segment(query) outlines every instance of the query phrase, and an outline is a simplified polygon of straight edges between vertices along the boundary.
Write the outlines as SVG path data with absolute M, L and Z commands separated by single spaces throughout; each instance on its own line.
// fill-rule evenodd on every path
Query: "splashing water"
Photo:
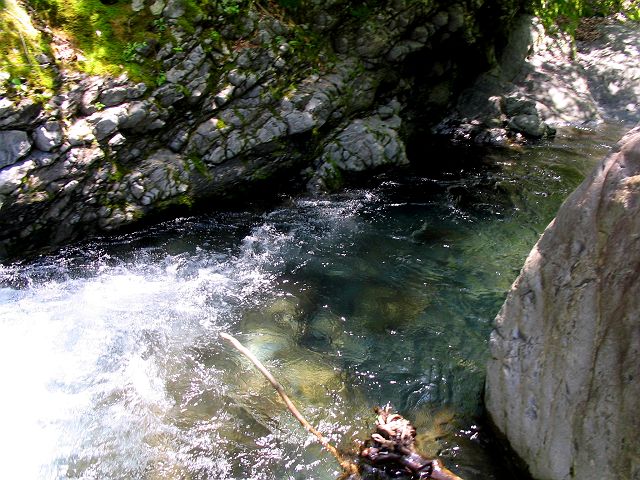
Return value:
M 432 438 L 430 447 L 465 478 L 499 478 L 474 419 L 478 415 L 490 326 L 524 258 L 562 201 L 621 131 L 613 128 L 602 133 L 574 130 L 550 143 L 520 152 L 498 152 L 467 162 L 463 156 L 442 174 L 428 174 L 416 167 L 394 177 L 382 177 L 376 187 L 356 189 L 325 198 L 298 198 L 268 211 L 224 212 L 172 221 L 136 233 L 65 248 L 55 254 L 0 266 L 0 369 L 3 385 L 0 446 L 4 478 L 285 479 L 335 479 L 338 467 L 290 417 L 259 373 L 218 339 L 219 331 L 231 331 L 272 370 L 312 423 L 345 449 L 369 433 L 372 405 L 390 402 L 407 416 L 432 422 L 445 407 L 457 417 Z

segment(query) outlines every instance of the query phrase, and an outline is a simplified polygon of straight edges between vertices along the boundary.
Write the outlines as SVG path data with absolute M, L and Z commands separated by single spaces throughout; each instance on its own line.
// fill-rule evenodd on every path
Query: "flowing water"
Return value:
M 488 152 L 479 160 L 476 152 L 453 150 L 440 157 L 426 151 L 414 159 L 414 167 L 394 176 L 378 177 L 377 183 L 323 198 L 296 197 L 262 209 L 219 212 L 171 221 L 142 231 L 65 248 L 56 253 L 0 266 L 0 413 L 3 478 L 38 479 L 336 479 L 339 473 L 335 463 L 294 421 L 262 376 L 240 354 L 222 342 L 217 333 L 232 332 L 268 366 L 311 422 L 345 450 L 358 438 L 365 438 L 372 427 L 371 407 L 389 402 L 418 425 L 426 454 L 441 454 L 447 466 L 467 479 L 501 478 L 501 462 L 487 445 L 487 433 L 478 422 L 490 326 L 526 255 L 563 200 L 619 136 L 621 126 L 599 130 L 567 130 L 552 142 L 523 150 Z M 436 174 L 428 166 L 445 164 Z

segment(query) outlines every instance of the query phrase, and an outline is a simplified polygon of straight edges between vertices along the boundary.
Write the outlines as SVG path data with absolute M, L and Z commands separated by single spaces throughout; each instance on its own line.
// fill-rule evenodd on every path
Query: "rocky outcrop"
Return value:
M 511 32 L 507 46 L 502 51 L 493 67 L 478 78 L 472 86 L 461 94 L 456 105 L 436 128 L 436 132 L 469 142 L 499 144 L 552 135 L 557 127 L 568 125 L 592 125 L 604 121 L 624 122 L 632 126 L 640 122 L 640 69 L 637 64 L 640 40 L 636 23 L 619 18 L 589 19 L 589 39 L 579 39 L 575 42 L 566 34 L 559 33 L 549 37 L 538 20 L 523 15 L 516 22 Z M 508 106 L 527 111 L 524 116 Z
M 309 3 L 292 18 L 284 19 L 282 10 L 272 15 L 255 2 L 247 3 L 242 15 L 222 19 L 205 10 L 185 25 L 185 1 L 135 1 L 132 10 L 162 17 L 160 24 L 169 29 L 176 42 L 163 45 L 139 45 L 131 53 L 133 59 L 152 57 L 164 70 L 153 82 L 134 83 L 125 78 L 97 78 L 66 71 L 63 64 L 58 65 L 62 81 L 59 93 L 46 104 L 0 99 L 0 128 L 3 138 L 0 158 L 0 257 L 29 248 L 69 241 L 87 234 L 113 231 L 176 207 L 187 208 L 221 197 L 241 197 L 245 189 L 286 176 L 317 190 L 339 187 L 344 177 L 386 166 L 406 163 L 404 110 L 419 99 L 423 113 L 435 119 L 444 112 L 470 78 L 488 65 L 484 62 L 468 63 L 468 55 L 486 59 L 485 51 L 499 43 L 520 5 L 520 0 L 489 2 L 396 0 L 357 7 L 342 0 Z M 433 86 L 435 93 L 418 99 L 413 93 L 416 85 Z M 429 58 L 438 64 L 432 69 Z
M 619 146 L 567 200 L 530 254 L 499 315 L 491 339 L 491 359 L 487 369 L 486 406 L 496 426 L 504 433 L 514 449 L 528 464 L 533 477 L 543 480 L 563 480 L 585 478 L 640 479 L 640 415 L 640 320 L 638 316 L 640 309 L 640 221 L 640 129 L 634 129 Z
M 479 76 L 470 87 L 462 92 L 455 105 L 443 120 L 433 129 L 437 134 L 445 135 L 459 141 L 480 144 L 504 145 L 513 142 L 520 143 L 530 139 L 538 139 L 555 134 L 555 128 L 546 123 L 539 104 L 517 88 L 517 84 L 528 69 L 532 49 L 536 42 L 536 34 L 541 34 L 544 38 L 544 31 L 536 28 L 541 28 L 531 16 L 523 15 L 516 19 L 505 47 L 491 69 Z M 571 62 L 567 57 L 563 57 L 566 63 Z M 534 54 L 534 59 L 538 58 L 539 54 Z M 545 97 L 546 91 L 540 95 Z
M 400 106 L 396 100 L 389 105 L 380 108 L 376 114 L 366 118 L 355 120 L 338 132 L 323 145 L 319 158 L 319 165 L 308 185 L 310 190 L 317 191 L 331 189 L 332 184 L 339 185 L 344 174 L 362 172 L 380 166 L 394 166 L 405 165 L 409 163 L 407 158 L 403 141 L 399 137 L 398 130 L 401 125 L 401 120 L 396 113 Z

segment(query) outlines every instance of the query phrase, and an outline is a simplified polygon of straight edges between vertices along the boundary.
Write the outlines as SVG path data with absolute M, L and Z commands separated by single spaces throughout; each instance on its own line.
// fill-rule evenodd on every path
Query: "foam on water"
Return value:
M 498 478 L 479 441 L 473 415 L 478 411 L 490 323 L 525 256 L 559 204 L 586 171 L 585 165 L 576 163 L 575 149 L 599 157 L 604 149 L 598 140 L 578 145 L 560 137 L 568 145 L 540 147 L 506 158 L 494 153 L 487 165 L 430 177 L 414 173 L 380 182 L 377 186 L 323 198 L 300 198 L 264 212 L 222 212 L 199 218 L 181 219 L 132 234 L 70 247 L 52 255 L 0 267 L 0 416 L 3 477 L 31 479 L 88 478 L 335 479 L 336 466 L 278 404 L 271 389 L 249 364 L 217 339 L 220 329 L 233 332 L 273 370 L 310 420 L 342 447 L 365 435 L 371 405 L 391 401 L 408 416 L 430 414 L 445 406 L 458 412 L 460 430 L 438 444 L 449 464 L 468 478 Z

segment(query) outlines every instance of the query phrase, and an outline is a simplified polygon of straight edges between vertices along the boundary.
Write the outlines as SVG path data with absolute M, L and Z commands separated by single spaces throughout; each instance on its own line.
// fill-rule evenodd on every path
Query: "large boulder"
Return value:
M 529 466 L 531 474 L 538 479 L 640 479 L 640 471 L 640 310 L 640 132 L 638 128 L 628 134 L 617 148 L 567 200 L 532 251 L 497 318 L 490 342 L 491 352 L 486 385 L 486 406 L 497 428 L 503 432 L 514 449 Z

